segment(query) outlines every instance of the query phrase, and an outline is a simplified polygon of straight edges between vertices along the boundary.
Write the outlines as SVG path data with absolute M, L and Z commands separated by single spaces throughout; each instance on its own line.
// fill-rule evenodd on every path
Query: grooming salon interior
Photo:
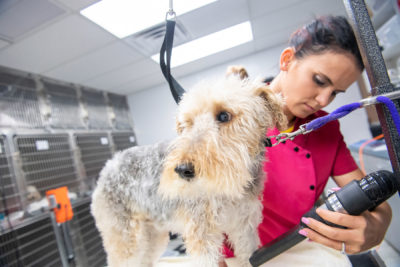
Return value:
M 384 72 L 390 79 L 391 89 L 376 90 L 371 84 L 379 85 L 380 73 L 374 72 L 375 57 L 362 56 L 364 61 L 370 59 L 360 78 L 343 94 L 339 95 L 324 111 L 331 112 L 342 106 L 385 92 L 400 90 L 400 1 L 394 0 L 194 0 L 0 0 L 0 266 L 75 266 L 88 267 L 107 266 L 107 260 L 101 237 L 90 211 L 91 196 L 102 168 L 115 153 L 133 146 L 147 145 L 176 138 L 175 117 L 177 108 L 168 83 L 160 68 L 160 49 L 164 39 L 166 18 L 176 20 L 170 70 L 178 83 L 187 90 L 204 79 L 216 80 L 224 77 L 228 66 L 237 65 L 244 66 L 251 78 L 275 77 L 278 73 L 280 55 L 293 31 L 320 15 L 342 15 L 356 22 L 352 10 L 366 8 L 373 30 L 367 34 L 376 36 L 384 65 Z M 391 115 L 372 105 L 355 110 L 339 119 L 341 132 L 354 159 L 366 174 L 381 170 L 387 170 L 399 175 L 400 137 L 392 121 L 381 123 Z M 387 200 L 392 210 L 392 221 L 381 244 L 351 262 L 353 266 L 400 266 L 400 198 L 398 191 Z M 171 233 L 168 246 L 157 266 L 190 266 L 179 260 L 187 257 L 181 236 Z M 336 186 L 331 178 L 321 198 L 327 197 L 328 189 Z M 350 23 L 363 33 L 364 23 Z M 392 98 L 399 114 L 399 95 Z M 351 6 L 351 2 L 362 2 L 361 6 Z M 356 32 L 359 43 L 363 35 Z

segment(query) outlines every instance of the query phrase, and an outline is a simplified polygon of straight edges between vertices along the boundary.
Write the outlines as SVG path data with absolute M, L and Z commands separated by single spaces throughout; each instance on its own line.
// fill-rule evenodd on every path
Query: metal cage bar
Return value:
M 73 204 L 74 217 L 72 221 L 73 239 L 75 242 L 75 251 L 77 254 L 76 262 L 78 266 L 102 266 L 106 265 L 106 254 L 104 250 L 103 245 L 100 234 L 95 225 L 94 219 L 90 211 L 91 198 L 87 198 L 79 201 Z
M 82 88 L 81 93 L 82 91 L 82 98 L 88 113 L 88 121 L 90 129 L 110 129 L 111 126 L 106 99 L 103 92 Z
M 11 157 L 9 152 L 7 148 L 7 141 L 4 136 L 0 136 L 0 200 L 0 214 L 4 216 L 8 214 L 22 209 L 22 206 L 17 184 L 15 183 L 15 179 L 11 165 Z
M 126 149 L 130 147 L 136 146 L 137 144 L 135 136 L 133 132 L 112 132 L 111 135 L 113 142 L 115 151 L 120 151 Z
M 391 82 L 388 75 L 386 65 L 380 49 L 378 41 L 364 0 L 344 0 L 344 4 L 349 18 L 356 36 L 359 48 L 361 53 L 368 77 L 372 90 L 372 95 L 378 95 L 395 91 L 400 90 L 399 88 L 395 88 Z M 389 111 L 384 105 L 376 105 L 378 116 L 384 135 L 392 167 L 398 179 L 397 184 L 397 188 L 400 189 L 400 138 L 397 132 Z M 397 110 L 399 110 L 400 100 L 394 100 Z
M 50 125 L 55 128 L 69 128 L 80 129 L 84 128 L 84 124 L 82 119 L 79 102 L 76 89 L 72 85 L 70 86 L 63 85 L 52 82 L 46 80 L 42 80 L 49 103 L 51 111 L 50 121 Z
M 62 266 L 62 262 L 51 220 L 49 214 L 43 214 L 25 222 L 26 223 L 0 233 L 0 266 L 55 266 Z
M 43 195 L 47 190 L 63 186 L 67 186 L 71 191 L 77 191 L 79 187 L 78 175 L 76 169 L 73 159 L 73 154 L 70 146 L 68 134 L 40 134 L 36 135 L 16 135 L 13 139 L 18 150 L 21 163 L 21 167 L 24 177 L 27 186 L 34 186 Z
M 130 130 L 132 129 L 130 116 L 129 109 L 127 101 L 126 96 L 109 93 L 108 92 L 108 96 L 109 102 L 112 108 L 115 115 L 115 128 L 119 130 Z
M 100 172 L 107 160 L 112 157 L 111 148 L 109 138 L 107 133 L 95 133 L 91 134 L 75 134 L 75 140 L 80 153 L 80 159 L 83 165 L 86 175 L 85 181 L 86 185 L 90 188 L 94 188 L 96 182 Z

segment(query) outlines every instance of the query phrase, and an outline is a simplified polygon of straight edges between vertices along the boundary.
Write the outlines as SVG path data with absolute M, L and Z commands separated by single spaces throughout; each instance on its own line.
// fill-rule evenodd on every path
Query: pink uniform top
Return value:
M 271 148 L 267 148 L 266 157 L 266 162 L 263 167 L 267 174 L 263 196 L 263 221 L 258 227 L 261 245 L 264 245 L 292 228 L 299 223 L 303 214 L 310 210 L 323 191 L 329 177 L 332 176 L 345 174 L 355 170 L 357 166 L 348 149 L 340 132 L 338 121 L 332 121 L 320 128 L 306 135 L 299 135 L 292 141 L 287 141 Z M 295 124 L 294 131 L 301 125 L 319 117 L 326 115 L 327 113 L 323 111 L 319 111 L 305 119 L 298 119 Z M 267 136 L 279 134 L 277 129 L 267 131 Z M 225 247 L 224 252 L 228 257 L 233 255 Z

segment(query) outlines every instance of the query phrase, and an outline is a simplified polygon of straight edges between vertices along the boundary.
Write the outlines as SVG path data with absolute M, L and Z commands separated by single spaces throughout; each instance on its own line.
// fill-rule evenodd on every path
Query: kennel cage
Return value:
M 47 100 L 50 107 L 50 115 L 49 119 L 51 127 L 57 129 L 82 129 L 85 127 L 84 123 L 82 119 L 80 105 L 78 97 L 78 93 L 72 84 L 70 85 L 65 85 L 50 81 L 46 79 L 41 79 Z
M 107 133 L 76 133 L 74 136 L 76 144 L 79 150 L 80 158 L 80 162 L 82 162 L 83 168 L 86 174 L 85 177 L 85 184 L 89 189 L 93 189 L 97 180 L 98 176 L 106 161 L 111 158 L 112 154 L 110 141 Z
M 40 216 L 36 216 L 13 228 L 1 231 L 0 240 L 0 266 L 14 267 L 25 266 L 58 267 L 63 266 L 59 248 L 54 230 L 54 226 L 51 220 L 50 214 L 41 214 Z
M 75 166 L 68 134 L 45 134 L 29 135 L 15 135 L 14 140 L 15 146 L 18 152 L 18 159 L 23 178 L 26 186 L 34 186 L 43 197 L 47 190 L 63 186 L 67 186 L 70 191 L 79 191 L 79 181 L 77 172 Z
M 106 264 L 106 257 L 99 234 L 90 213 L 90 191 L 93 187 L 101 169 L 114 152 L 136 145 L 136 140 L 129 112 L 126 96 L 107 93 L 75 84 L 65 82 L 0 66 L 0 131 L 0 266 L 101 266 Z M 75 217 L 69 222 L 71 231 L 65 235 L 64 228 L 57 226 L 52 213 L 48 211 L 47 199 L 43 196 L 47 190 L 57 188 L 66 185 L 73 196 L 71 200 Z M 76 253 L 74 260 L 70 260 L 66 243 L 69 235 L 73 236 L 72 250 Z M 35 188 L 40 194 L 39 198 L 29 199 L 29 187 Z
M 0 218 L 1 216 L 0 225 L 0 229 L 5 229 L 5 222 L 4 218 L 9 214 L 18 211 L 22 209 L 21 201 L 17 185 L 13 174 L 13 170 L 11 164 L 11 154 L 10 156 L 7 140 L 4 136 L 0 136 L 0 200 Z
M 88 125 L 90 129 L 111 129 L 111 124 L 110 119 L 109 112 L 106 99 L 104 93 L 102 92 L 84 88 L 82 88 L 81 91 L 82 96 L 82 100 L 84 104 L 84 106 L 87 111 L 87 115 Z
M 133 146 L 135 146 L 137 145 L 136 138 L 133 132 L 112 132 L 111 135 L 113 141 L 114 147 L 115 152 L 123 150 Z
M 125 96 L 109 93 L 108 95 L 108 99 L 114 113 L 114 127 L 118 130 L 132 130 L 131 119 L 129 113 L 129 108 L 126 97 Z
M 26 76 L 19 76 L 11 73 L 1 72 L 0 75 L 0 106 L 2 111 L 0 114 L 0 127 L 11 127 L 34 128 L 43 128 L 44 123 L 41 115 L 35 81 L 31 78 Z

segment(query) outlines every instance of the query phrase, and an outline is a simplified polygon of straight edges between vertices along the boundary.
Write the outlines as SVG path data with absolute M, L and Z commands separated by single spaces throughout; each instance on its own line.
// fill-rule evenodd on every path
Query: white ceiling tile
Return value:
M 0 64 L 23 70 L 30 71 L 36 73 L 41 73 L 89 52 L 97 47 L 102 46 L 115 39 L 112 35 L 105 32 L 105 31 L 78 15 L 70 15 L 64 19 L 55 23 L 31 36 L 28 37 L 7 48 L 0 51 Z
M 286 0 L 282 1 L 270 0 L 250 0 L 248 1 L 251 17 L 255 18 L 259 16 L 268 16 L 268 14 L 275 13 L 280 11 L 280 13 L 284 13 L 285 11 L 284 9 L 292 6 L 296 6 L 299 2 L 304 1 L 308 1 L 306 0 Z
M 9 8 L 0 14 L 0 35 L 9 40 L 12 41 L 32 30 L 49 21 L 65 13 L 65 11 L 59 7 L 51 3 L 47 0 L 38 0 L 34 1 L 28 0 L 20 1 Z
M 183 15 L 178 18 L 186 29 L 192 34 L 194 38 L 198 38 L 240 23 L 250 19 L 248 7 L 246 0 L 219 0 L 200 9 Z
M 4 48 L 10 44 L 10 43 L 4 40 L 0 39 L 0 51 L 3 47 Z
M 117 87 L 128 82 L 147 75 L 147 74 L 156 72 L 160 69 L 157 63 L 150 59 L 143 59 L 145 60 L 138 61 L 134 63 L 124 67 L 116 69 L 110 72 L 94 78 L 87 81 L 84 83 L 94 87 L 107 88 L 107 90 L 113 90 L 112 87 Z
M 80 83 L 94 78 L 95 77 L 126 65 L 133 61 L 144 58 L 143 56 L 129 47 L 121 41 L 116 41 L 99 49 L 97 49 L 86 54 L 71 61 L 61 65 L 45 73 L 45 75 L 73 82 Z
M 23 0 L 1 0 L 0 9 L 0 14 L 6 11 L 12 7 L 20 3 Z
M 73 10 L 78 11 L 83 9 L 95 3 L 101 1 L 99 0 L 54 0 L 52 1 L 58 2 L 72 9 Z

